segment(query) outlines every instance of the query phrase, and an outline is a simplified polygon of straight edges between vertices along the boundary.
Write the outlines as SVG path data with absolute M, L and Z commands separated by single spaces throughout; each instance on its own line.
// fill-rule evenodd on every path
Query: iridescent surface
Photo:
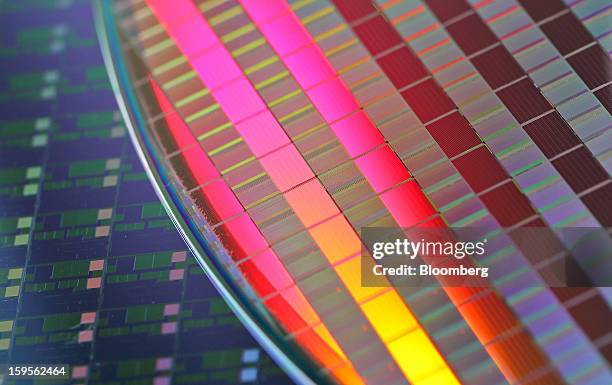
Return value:
M 163 201 L 208 274 L 246 325 L 296 381 L 331 381 L 347 383 L 484 384 L 526 382 L 534 384 L 599 384 L 610 380 L 609 361 L 609 305 L 606 288 L 546 288 L 534 266 L 554 255 L 532 255 L 513 238 L 513 228 L 543 226 L 562 249 L 571 247 L 556 232 L 556 227 L 610 227 L 610 127 L 607 40 L 599 38 L 583 9 L 597 4 L 568 5 L 557 1 L 444 2 L 440 1 L 211 1 L 149 1 L 100 3 L 98 11 L 108 66 L 135 140 Z M 361 286 L 361 227 L 474 226 L 496 241 L 493 257 L 473 262 L 485 266 L 509 266 L 485 288 L 452 287 L 412 288 L 392 284 L 382 287 Z M 559 20 L 577 31 L 573 40 L 557 27 Z

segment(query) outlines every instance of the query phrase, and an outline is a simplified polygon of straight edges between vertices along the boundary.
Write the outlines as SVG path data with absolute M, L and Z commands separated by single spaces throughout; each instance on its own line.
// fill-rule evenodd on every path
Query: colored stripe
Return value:
M 379 131 L 360 108 L 353 95 L 336 73 L 312 38 L 284 1 L 266 1 L 266 5 L 272 4 L 278 13 L 272 13 L 256 1 L 241 1 L 244 8 L 307 95 L 312 103 L 331 128 L 350 156 L 356 157 L 355 163 L 392 214 L 400 226 L 407 227 L 417 224 L 436 212 L 417 186 L 400 160 L 384 142 Z M 447 383 L 454 383 L 458 381 L 422 329 L 418 329 L 388 344 L 389 349 L 409 380 L 415 384 L 438 371 L 430 365 L 440 365 L 439 370 L 449 374 L 446 378 Z M 376 325 L 377 318 L 384 325 L 384 318 L 390 318 L 391 305 L 382 314 L 373 310 L 386 299 L 379 295 L 362 307 L 383 341 L 388 342 L 393 339 L 387 337 L 402 335 L 402 325 L 390 324 L 383 328 Z M 396 305 L 398 314 L 392 318 L 406 319 L 412 316 L 395 291 L 388 291 L 389 303 Z M 417 357 L 425 357 L 429 365 L 423 374 L 412 364 Z M 423 333 L 424 338 L 418 338 L 419 344 L 412 345 L 415 333 Z M 353 290 L 357 295 L 360 290 Z
M 318 325 L 316 334 L 307 339 L 303 336 L 297 339 L 326 365 L 334 367 L 341 363 L 346 366 L 346 357 L 316 313 L 299 289 L 294 285 L 293 281 L 273 251 L 270 249 L 250 259 L 248 264 L 241 264 L 240 268 L 261 297 L 267 295 L 264 287 L 272 285 L 280 294 L 266 300 L 265 304 L 290 331 L 302 329 L 304 321 L 308 325 Z M 165 117 L 169 129 L 178 146 L 187 149 L 182 153 L 189 168 L 200 184 L 212 185 L 215 180 L 218 188 L 210 189 L 202 188 L 207 200 L 220 216 L 219 220 L 225 220 L 234 215 L 233 211 L 228 212 L 226 208 L 241 206 L 237 198 L 228 186 L 224 183 L 215 167 L 200 147 L 182 119 L 172 110 L 172 106 L 155 81 L 151 79 L 152 88 Z M 228 222 L 225 229 L 246 253 L 252 252 L 253 245 L 269 246 L 249 216 L 243 214 L 239 219 Z M 345 368 L 342 375 L 360 383 L 357 373 L 349 368 Z M 296 322 L 286 315 L 292 313 L 293 309 L 301 319 Z
M 502 354 L 494 345 L 502 342 L 493 342 L 492 335 L 510 338 L 519 330 L 523 333 L 519 322 L 501 298 L 493 292 L 474 288 L 453 288 L 445 287 L 446 292 L 488 352 L 509 381 L 522 378 L 528 368 L 522 367 L 517 364 L 519 357 L 530 356 L 534 362 L 545 363 L 545 358 L 537 346 L 531 340 L 522 352 L 515 351 L 509 354 Z M 401 93 L 405 100 L 413 109 L 418 118 L 424 123 L 442 116 L 446 117 L 425 126 L 448 156 L 451 157 L 478 145 L 480 140 L 476 135 L 474 140 L 469 140 L 475 136 L 473 128 L 464 119 L 455 113 L 448 115 L 456 106 L 433 81 L 429 80 L 418 84 Z M 368 23 L 376 24 L 377 30 L 387 29 L 385 46 L 395 46 L 403 40 L 382 16 L 376 16 L 353 29 L 373 56 L 385 50 L 368 38 L 369 31 L 364 25 Z M 406 61 L 414 64 L 413 72 L 420 74 L 428 72 L 407 46 L 388 54 L 389 55 L 402 51 Z M 471 186 L 478 182 L 480 190 L 484 190 L 483 181 L 491 186 L 498 182 L 484 178 L 480 174 L 466 175 L 464 170 L 458 170 Z M 350 24 L 352 20 L 350 16 L 351 8 L 361 6 L 359 1 L 344 2 L 338 0 L 333 1 Z M 488 166 L 492 169 L 499 169 L 498 163 L 487 150 L 484 158 L 488 161 L 480 167 Z M 492 309 L 506 316 L 504 323 L 490 318 Z M 491 201 L 483 201 L 488 208 L 500 203 Z M 456 128 L 466 126 L 466 133 L 459 133 Z M 376 60 L 380 63 L 386 54 Z M 495 327 L 496 333 L 487 332 Z M 449 131 L 453 133 L 452 138 L 448 136 Z M 512 184 L 513 190 L 520 191 Z
M 503 83 L 496 80 L 500 78 L 499 74 L 504 74 L 503 78 L 505 78 L 511 81 L 521 76 L 521 73 L 517 74 L 516 71 L 508 70 L 507 66 L 509 66 L 513 61 L 511 57 L 509 61 L 503 58 L 505 57 L 498 52 L 504 48 L 499 45 L 499 43 L 495 44 L 495 40 L 485 39 L 480 47 L 473 48 L 475 49 L 480 49 L 494 44 L 493 49 L 486 50 L 475 56 L 476 61 L 479 56 L 486 57 L 493 57 L 498 58 L 497 61 L 490 62 L 483 68 L 482 62 L 478 67 L 481 71 L 483 77 L 486 77 L 487 82 L 495 81 L 495 84 L 491 84 L 491 88 L 497 88 Z M 448 8 L 442 8 L 437 1 L 427 1 L 431 8 L 433 13 L 437 16 L 439 20 L 447 19 L 456 17 L 464 12 L 470 6 L 465 3 L 457 9 L 451 15 Z M 555 348 L 543 343 L 539 340 L 540 345 L 547 350 L 551 359 L 556 360 L 558 351 L 559 355 L 564 353 Z M 519 141 L 503 150 L 497 152 L 498 160 L 518 145 L 530 142 L 530 139 L 525 139 L 527 140 Z M 463 27 L 457 29 L 449 28 L 449 32 L 457 35 L 459 39 L 469 33 L 476 34 L 466 29 L 466 25 L 461 26 Z M 553 289 L 551 295 L 547 289 L 545 297 L 549 297 L 548 301 L 552 303 L 557 303 L 556 299 L 552 295 L 553 293 L 557 295 L 560 301 L 564 300 L 557 294 L 560 294 L 558 290 Z M 533 256 L 533 254 L 525 253 L 525 258 L 535 264 L 541 261 L 541 256 Z M 541 125 L 538 130 L 540 132 L 551 132 L 548 127 L 552 128 L 556 125 L 550 123 Z M 513 172 L 513 175 L 524 171 L 528 168 L 540 163 L 542 161 L 537 161 L 535 162 L 531 162 L 531 164 Z M 568 367 L 561 362 L 555 361 L 558 362 L 557 366 L 562 373 L 567 373 Z M 549 11 L 550 6 L 537 2 L 530 2 L 537 7 L 541 7 L 541 9 Z M 516 25 L 522 24 L 524 19 L 519 17 L 521 15 L 518 13 L 512 14 L 511 18 L 518 18 Z M 419 24 L 411 26 L 409 25 L 403 25 L 402 31 L 408 31 L 412 28 L 418 28 Z M 502 128 L 488 138 L 485 138 L 486 141 L 494 136 L 498 136 L 502 133 L 508 131 Z M 553 142 L 557 139 L 550 139 L 555 137 L 555 134 L 547 134 L 547 141 L 549 143 Z M 571 321 L 568 316 L 563 317 L 559 317 L 559 322 L 563 322 L 567 323 Z M 573 342 L 579 344 L 589 343 L 579 338 L 574 338 Z M 561 201 L 568 201 L 567 197 L 552 203 L 557 207 Z M 527 324 L 531 331 L 539 329 L 534 329 L 534 322 Z M 561 305 L 557 305 L 558 310 L 560 315 L 564 313 L 565 309 L 561 309 Z M 505 110 L 505 107 L 502 103 L 497 105 L 502 107 L 497 110 Z M 526 314 L 520 311 L 520 308 L 514 307 L 519 314 Z M 473 118 L 472 122 L 476 123 L 476 119 L 480 123 L 482 119 Z M 540 207 L 540 213 L 544 213 L 546 205 L 545 207 Z M 506 33 L 510 26 L 504 28 L 499 27 Z M 469 21 L 469 23 L 464 23 L 470 26 L 474 24 L 474 21 Z M 542 222 L 531 222 L 530 225 L 535 225 Z M 512 161 L 507 160 L 510 164 L 518 162 L 516 160 Z M 529 189 L 524 187 L 523 192 L 527 193 Z M 571 338 L 567 333 L 562 338 Z M 576 322 L 580 322 L 578 317 L 574 316 Z M 496 64 L 503 66 L 500 68 L 496 68 Z M 430 22 L 436 22 L 436 20 L 432 18 Z M 481 73 L 478 73 L 477 77 L 481 78 Z M 573 313 L 572 309 L 568 309 L 569 313 Z M 452 47 L 451 50 L 457 49 L 457 47 Z M 521 245 L 518 243 L 519 249 L 521 249 Z M 526 61 L 531 63 L 531 59 Z M 487 126 L 484 122 L 482 126 Z M 557 176 L 554 180 L 559 180 Z M 537 201 L 533 201 L 535 206 Z M 554 238 L 554 233 L 550 235 Z M 602 312 L 600 317 L 604 317 Z M 569 293 L 564 295 L 565 296 L 569 296 Z M 493 77 L 489 76 L 493 73 Z M 515 64 L 514 67 L 519 66 Z M 538 336 L 536 332 L 536 339 Z M 557 11 L 551 11 L 552 13 Z M 585 330 L 590 328 L 584 328 Z M 551 183 L 546 184 L 551 185 Z

